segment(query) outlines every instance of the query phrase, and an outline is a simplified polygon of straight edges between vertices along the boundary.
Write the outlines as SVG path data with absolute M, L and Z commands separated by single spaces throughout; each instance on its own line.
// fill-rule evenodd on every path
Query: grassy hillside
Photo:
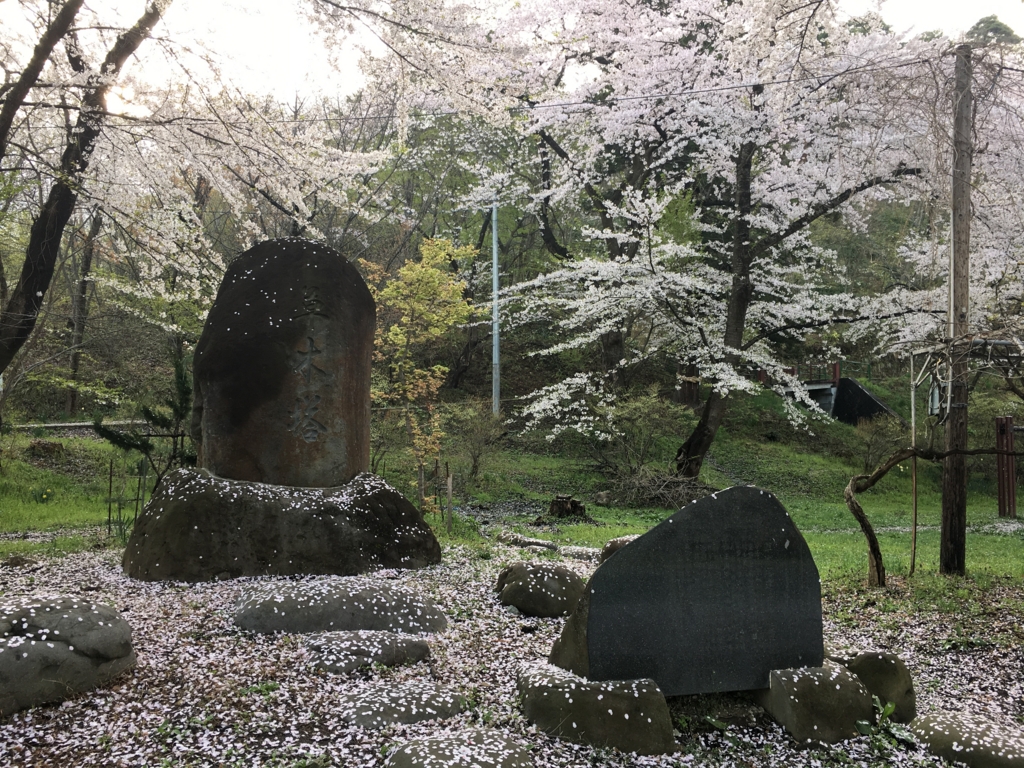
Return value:
M 732 410 L 705 464 L 700 480 L 717 489 L 737 484 L 755 484 L 778 495 L 804 533 L 825 579 L 858 580 L 866 573 L 866 548 L 862 534 L 843 501 L 843 490 L 851 477 L 866 470 L 907 437 L 876 426 L 851 427 L 837 422 L 810 422 L 803 427 L 790 425 L 776 396 L 767 393 L 740 401 Z M 537 436 L 512 437 L 483 457 L 477 478 L 467 479 L 468 460 L 460 451 L 459 435 L 453 435 L 444 458 L 456 476 L 454 505 L 461 512 L 454 539 L 486 550 L 476 518 L 501 522 L 531 536 L 548 537 L 564 544 L 598 546 L 619 535 L 642 533 L 674 511 L 657 506 L 595 506 L 595 494 L 615 488 L 614 478 L 600 465 L 609 448 L 571 437 L 549 442 Z M 42 437 L 63 447 L 51 455 L 41 453 L 29 435 L 5 435 L 0 443 L 0 558 L 11 553 L 56 552 L 119 544 L 116 529 L 107 535 L 108 493 L 113 465 L 113 499 L 109 505 L 116 519 L 119 497 L 123 516 L 132 516 L 137 456 L 127 456 L 90 437 Z M 968 564 L 973 574 L 1024 576 L 1024 532 L 1012 526 L 998 527 L 994 484 L 987 467 L 979 461 L 970 478 Z M 896 576 L 908 573 L 912 500 L 909 461 L 861 497 L 862 505 L 878 530 L 888 572 Z M 918 480 L 918 573 L 937 571 L 941 501 L 939 467 L 920 461 Z M 599 525 L 538 526 L 533 523 L 557 492 L 582 499 Z M 394 450 L 381 470 L 386 479 L 411 498 L 416 498 L 415 474 L 408 452 Z M 667 470 L 686 424 L 675 422 L 654 440 L 650 466 Z M 896 386 L 872 386 L 882 396 L 889 395 L 898 411 L 903 408 Z M 427 516 L 446 540 L 439 517 Z

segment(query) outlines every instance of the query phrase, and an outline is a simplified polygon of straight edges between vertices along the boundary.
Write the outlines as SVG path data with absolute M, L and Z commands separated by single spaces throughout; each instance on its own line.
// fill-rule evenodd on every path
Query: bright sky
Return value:
M 297 94 L 310 95 L 320 92 L 335 95 L 354 92 L 361 85 L 362 78 L 357 66 L 358 54 L 353 45 L 345 50 L 340 71 L 330 63 L 329 54 L 299 10 L 299 0 L 175 0 L 167 14 L 162 32 L 169 38 L 214 54 L 228 80 L 251 93 L 271 93 L 283 102 L 292 102 Z M 1024 37 L 1024 0 L 882 0 L 880 13 L 896 31 L 916 33 L 938 29 L 954 37 L 964 32 L 982 17 L 994 14 Z M 140 0 L 94 0 L 90 4 L 98 9 L 115 8 L 126 24 L 133 22 L 143 6 Z M 853 15 L 873 9 L 879 10 L 879 0 L 839 0 L 841 8 Z M 4 17 L 16 10 L 17 4 L 0 1 L 0 28 L 8 21 Z M 144 44 L 141 54 L 146 58 L 147 48 Z M 143 65 L 151 70 L 151 62 Z
M 175 0 L 164 20 L 170 38 L 179 40 L 194 39 L 216 54 L 228 78 L 248 90 L 260 93 L 272 92 L 279 100 L 290 102 L 299 94 L 354 92 L 363 80 L 357 67 L 358 53 L 353 47 L 343 63 L 344 74 L 339 74 L 331 63 L 323 41 L 313 34 L 309 22 L 297 9 L 298 3 L 279 0 Z
M 351 92 L 360 86 L 361 78 L 355 65 L 356 53 L 352 52 L 346 74 L 333 73 L 327 63 L 327 54 L 321 42 L 310 36 L 308 24 L 292 2 L 281 0 L 176 0 L 166 20 L 173 36 L 182 34 L 197 35 L 226 62 L 225 69 L 231 78 L 253 90 L 270 91 L 283 101 L 291 101 L 296 93 Z M 883 0 L 880 10 L 883 17 L 897 31 L 917 33 L 939 29 L 951 36 L 958 36 L 984 16 L 994 14 L 1024 37 L 1024 0 Z M 852 15 L 879 8 L 878 0 L 840 0 L 840 6 Z
M 938 29 L 954 37 L 966 31 L 982 18 L 993 14 L 1024 38 L 1024 1 L 1016 0 L 886 0 L 881 4 L 880 13 L 896 32 L 906 32 L 919 33 Z M 840 6 L 853 15 L 871 10 L 879 10 L 879 3 L 875 0 L 840 0 Z

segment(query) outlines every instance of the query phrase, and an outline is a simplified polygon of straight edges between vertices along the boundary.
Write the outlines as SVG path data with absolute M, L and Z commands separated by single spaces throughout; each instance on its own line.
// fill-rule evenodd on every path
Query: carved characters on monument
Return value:
M 201 448 L 201 465 L 222 477 L 304 487 L 341 485 L 369 467 L 369 379 L 375 317 L 374 301 L 357 270 L 335 251 L 302 239 L 286 239 L 265 242 L 236 258 L 227 272 L 196 351 L 193 437 Z

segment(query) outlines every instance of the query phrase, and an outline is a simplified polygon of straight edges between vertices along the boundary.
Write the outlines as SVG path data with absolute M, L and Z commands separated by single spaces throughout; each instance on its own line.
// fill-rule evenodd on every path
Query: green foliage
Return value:
M 984 46 L 995 44 L 1015 45 L 1021 42 L 1021 37 L 1017 35 L 1011 27 L 999 20 L 997 16 L 993 14 L 982 18 L 967 31 L 965 39 L 975 45 Z
M 109 428 L 102 424 L 102 416 L 97 416 L 93 424 L 94 431 L 112 445 L 125 452 L 136 451 L 143 455 L 154 473 L 157 487 L 169 470 L 179 467 L 196 465 L 196 456 L 188 429 L 192 406 L 191 373 L 184 359 L 179 357 L 175 360 L 174 393 L 164 401 L 162 410 L 144 405 L 140 408 L 146 427 L 146 431 L 133 430 L 123 431 Z
M 52 501 L 54 493 L 52 488 L 32 488 L 31 493 L 32 497 L 35 502 L 40 504 L 44 504 Z
M 424 348 L 437 342 L 453 328 L 466 322 L 473 314 L 472 304 L 464 297 L 466 285 L 451 272 L 451 264 L 471 259 L 476 250 L 440 240 L 424 240 L 420 247 L 420 260 L 406 262 L 392 279 L 388 279 L 380 267 L 364 260 L 360 263 L 367 273 L 369 286 L 377 304 L 378 318 L 375 358 L 388 367 L 387 379 L 377 378 L 378 389 L 372 393 L 376 403 L 400 408 L 405 421 L 406 431 L 418 464 L 421 468 L 440 453 L 440 442 L 444 435 L 437 414 L 438 392 L 448 372 L 443 365 L 422 365 L 421 360 Z M 420 487 L 421 503 L 425 492 Z
M 879 415 L 874 418 L 861 420 L 856 427 L 857 434 L 863 441 L 865 448 L 863 466 L 863 473 L 868 474 L 897 450 L 908 447 L 910 443 L 909 429 L 900 419 L 885 415 Z
M 691 410 L 659 396 L 655 386 L 645 393 L 631 398 L 621 398 L 615 406 L 605 409 L 605 419 L 610 427 L 610 438 L 605 440 L 594 438 L 591 443 L 598 465 L 614 476 L 634 476 L 653 463 L 667 466 L 674 456 L 680 436 L 688 432 L 696 421 Z
M 109 462 L 115 453 L 114 449 L 96 440 L 63 439 L 64 451 L 59 459 L 42 461 L 31 455 L 29 436 L 14 433 L 0 439 L 0 455 L 3 459 L 0 471 L 0 532 L 35 531 L 58 527 L 97 526 L 106 519 L 106 497 Z M 46 492 L 45 501 L 40 498 Z
M 449 404 L 446 409 L 445 429 L 449 437 L 449 450 L 462 457 L 468 465 L 466 472 L 467 479 L 471 482 L 477 478 L 484 460 L 499 449 L 506 430 L 503 415 L 493 413 L 491 404 L 478 400 Z
M 280 683 L 273 681 L 266 681 L 261 683 L 244 688 L 239 692 L 243 695 L 258 694 L 268 701 L 272 698 L 273 693 L 280 689 Z

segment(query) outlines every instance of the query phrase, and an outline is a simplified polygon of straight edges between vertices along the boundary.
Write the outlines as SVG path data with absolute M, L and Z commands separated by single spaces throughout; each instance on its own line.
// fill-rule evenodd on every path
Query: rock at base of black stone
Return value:
M 575 573 L 562 565 L 518 562 L 503 569 L 499 575 L 495 589 L 503 605 L 516 607 L 523 615 L 548 618 L 569 615 L 575 608 L 584 590 L 584 581 Z
M 831 744 L 862 735 L 857 725 L 859 721 L 874 724 L 874 710 L 871 696 L 861 682 L 845 668 L 827 660 L 822 667 L 775 670 L 770 673 L 770 688 L 754 692 L 755 701 L 797 741 L 802 743 L 817 742 Z
M 548 734 L 571 741 L 646 755 L 668 754 L 676 750 L 671 720 L 665 697 L 653 680 L 635 680 L 592 682 L 547 664 L 538 663 L 523 666 L 518 674 L 517 685 L 524 714 L 529 721 Z
M 961 763 L 973 768 L 1019 768 L 1024 765 L 1024 731 L 1018 726 L 993 722 L 985 715 L 966 712 L 957 713 L 942 712 L 918 717 L 911 724 L 910 729 L 927 747 L 930 752 L 952 762 Z
M 628 535 L 608 540 L 601 550 L 599 558 L 599 564 L 607 560 L 621 548 L 638 538 L 638 535 Z
M 527 749 L 494 729 L 468 728 L 454 734 L 413 740 L 401 745 L 390 755 L 385 763 L 386 768 L 532 768 L 533 762 Z
M 71 597 L 53 599 L 20 601 L 0 605 L 0 716 L 5 716 L 22 709 L 60 700 L 107 684 L 135 665 L 136 657 L 131 642 L 131 628 L 114 608 Z
M 891 702 L 896 705 L 890 719 L 898 723 L 910 723 L 916 716 L 916 696 L 911 676 L 903 661 L 894 653 L 872 651 L 861 653 L 854 657 L 846 666 L 850 671 L 857 676 L 872 695 L 878 696 L 882 703 Z
M 416 681 L 398 684 L 383 684 L 352 694 L 338 697 L 338 709 L 343 719 L 350 724 L 369 729 L 375 729 L 398 723 L 409 724 L 429 720 L 448 719 L 460 713 L 465 708 L 465 701 L 463 697 L 447 689 L 432 683 Z
M 430 654 L 429 645 L 421 639 L 386 631 L 358 630 L 320 633 L 310 637 L 305 644 L 311 655 L 315 668 L 334 673 L 346 673 L 375 664 L 390 667 L 413 663 L 427 659 Z
M 299 488 L 217 478 L 202 470 L 180 469 L 166 476 L 135 524 L 123 558 L 124 571 L 129 576 L 147 581 L 166 580 L 194 582 L 247 576 L 323 574 L 354 575 L 383 568 L 417 568 L 441 562 L 441 549 L 429 526 L 412 503 L 376 475 L 361 474 L 348 484 L 334 488 Z
M 262 633 L 303 633 L 369 630 L 417 634 L 443 631 L 447 626 L 447 619 L 433 600 L 396 585 L 381 584 L 366 577 L 350 577 L 341 579 L 266 582 L 253 585 L 242 594 L 233 614 L 234 625 L 246 630 Z
M 584 592 L 554 643 L 548 660 L 550 664 L 568 671 L 582 678 L 589 678 L 589 657 L 587 643 L 587 633 L 589 614 L 590 592 L 585 586 Z

